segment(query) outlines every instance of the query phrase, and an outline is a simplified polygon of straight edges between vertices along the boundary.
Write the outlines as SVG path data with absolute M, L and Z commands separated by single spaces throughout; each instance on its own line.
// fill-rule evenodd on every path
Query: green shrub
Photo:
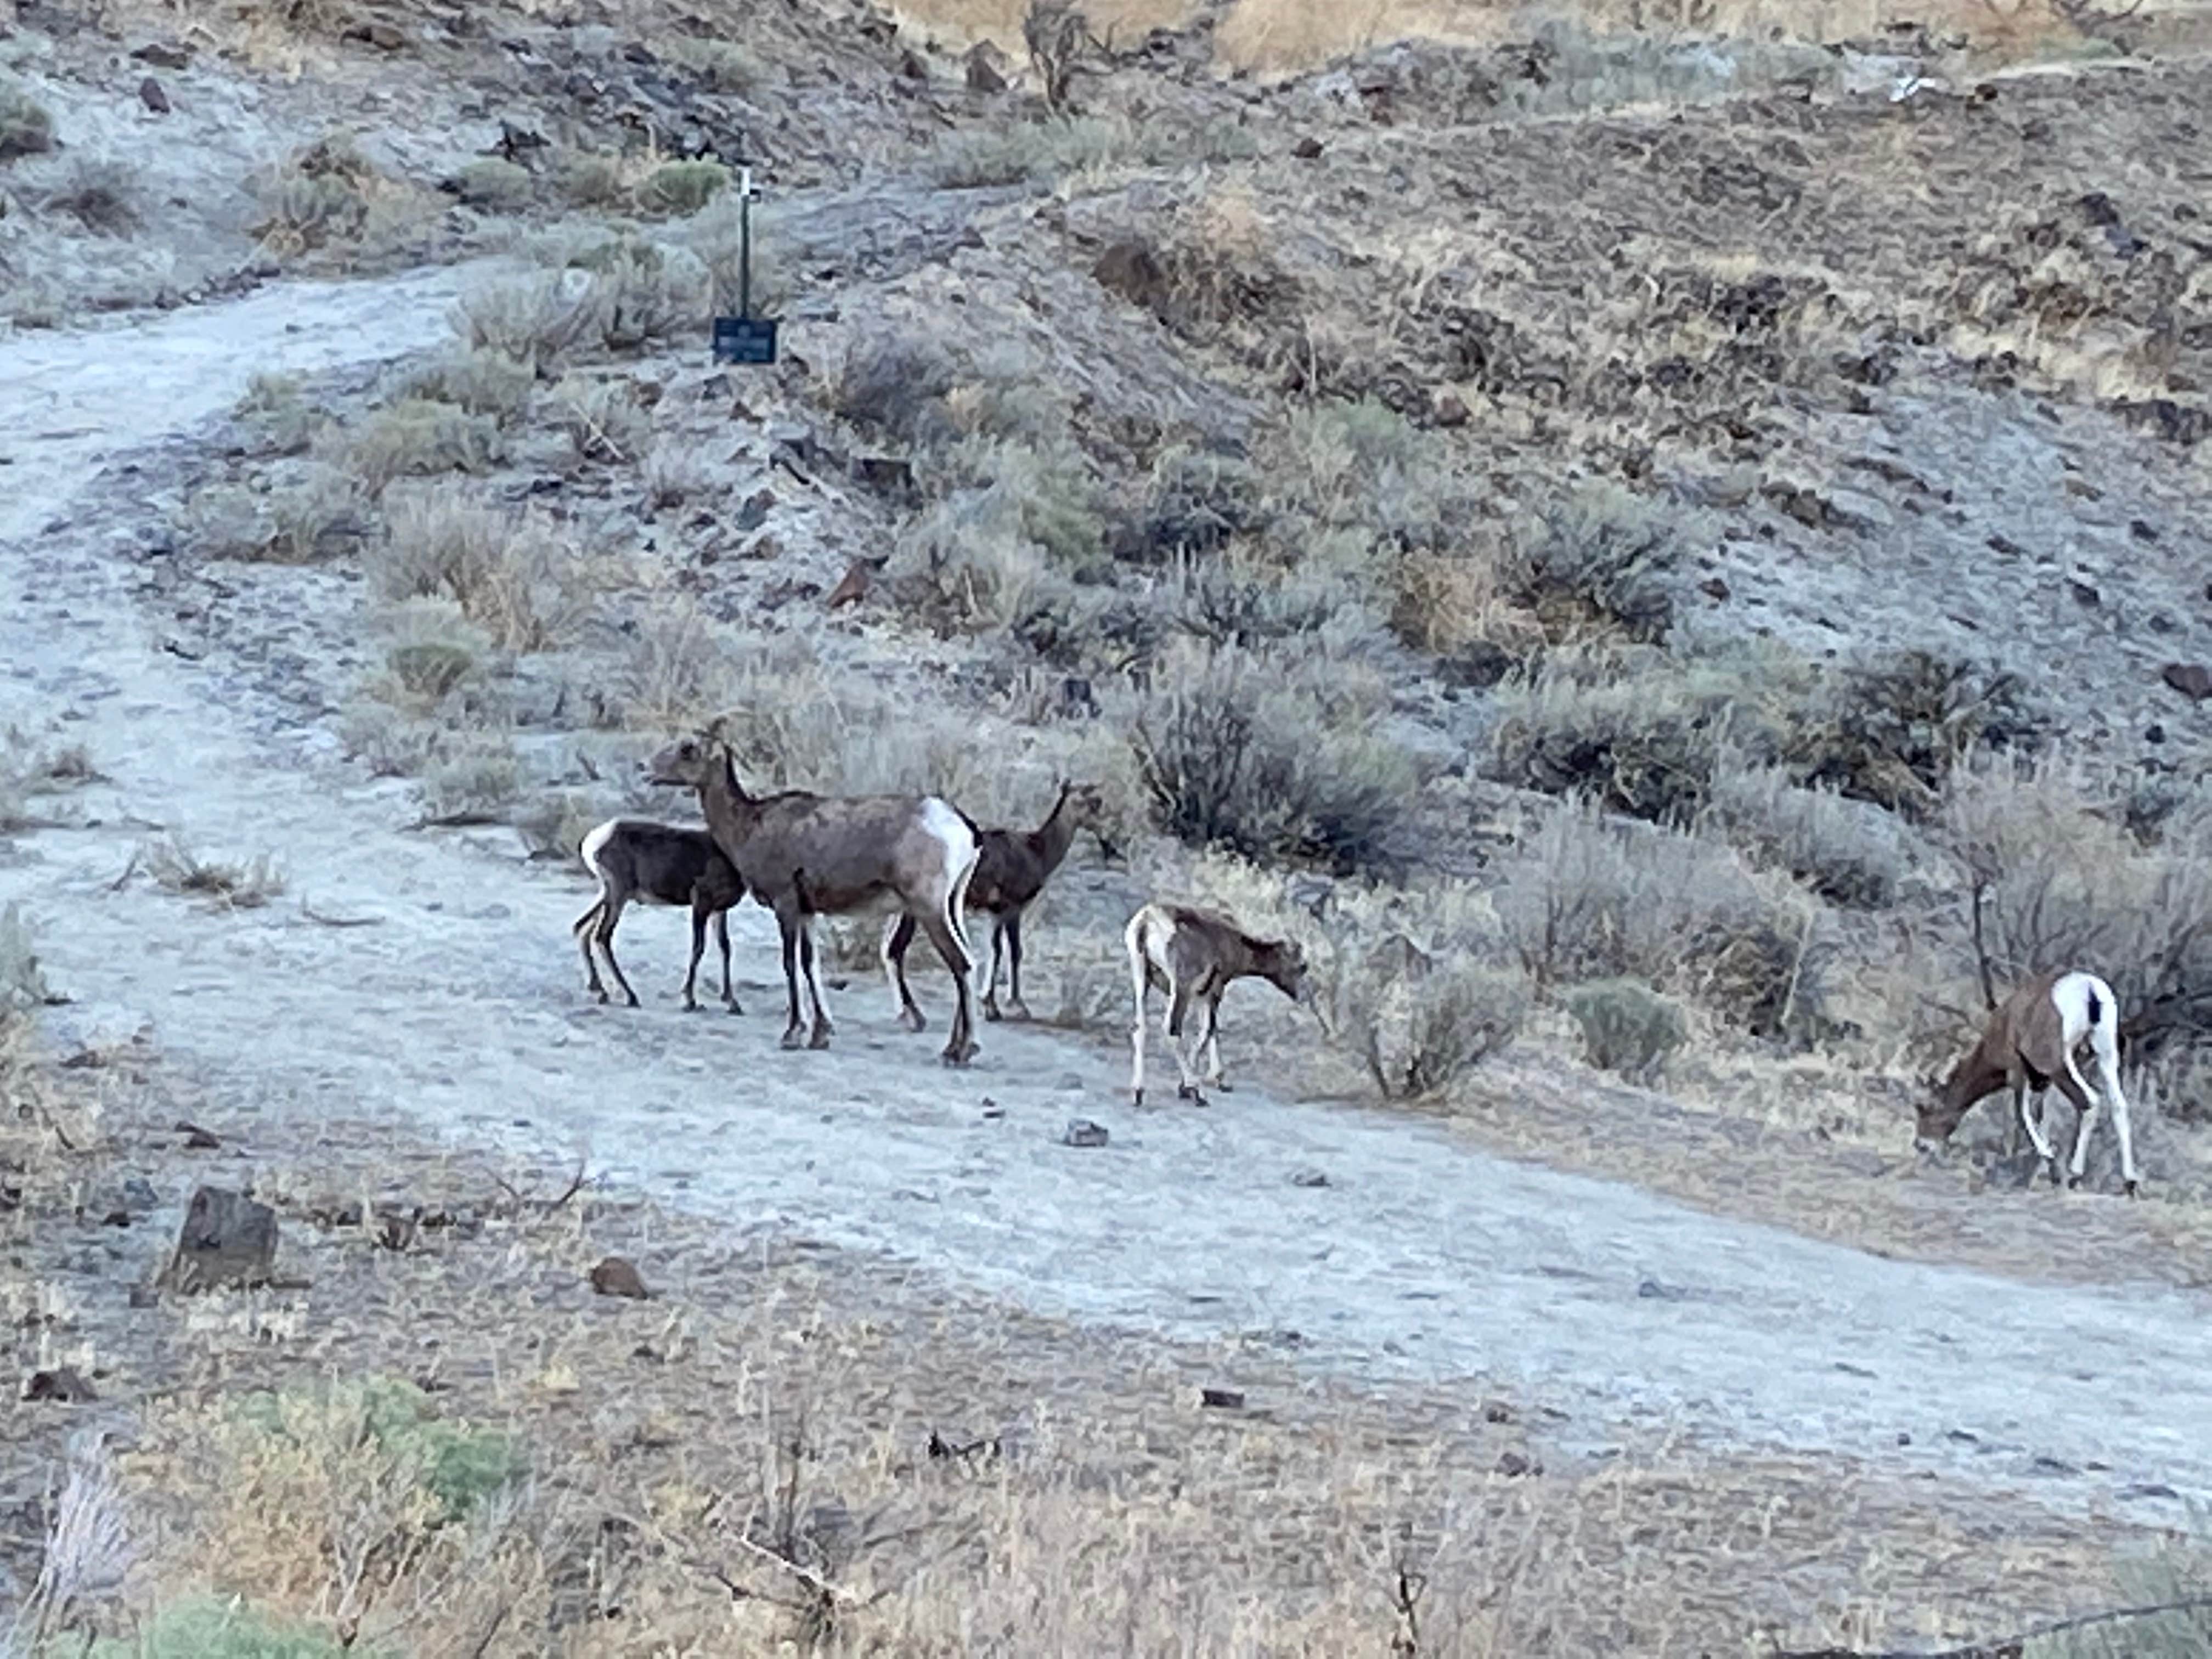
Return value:
M 333 1418 L 412 1471 L 420 1485 L 438 1501 L 443 1519 L 456 1522 L 526 1473 L 526 1462 L 519 1446 L 506 1434 L 439 1418 L 428 1410 L 428 1396 L 411 1383 L 392 1377 L 372 1377 L 307 1391 L 257 1392 L 239 1401 L 239 1419 L 276 1438 L 305 1442 L 316 1437 Z
M 467 206 L 495 213 L 512 213 L 527 206 L 536 193 L 536 180 L 527 169 L 501 157 L 484 156 L 470 161 L 453 179 L 459 199 Z
M 1137 503 L 1115 527 L 1111 547 L 1116 557 L 1133 562 L 1160 564 L 1181 554 L 1214 553 L 1237 538 L 1263 527 L 1268 520 L 1260 476 L 1249 463 L 1236 458 L 1172 445 L 1155 458 Z
M 52 115 L 23 86 L 9 77 L 0 76 L 0 163 L 26 155 L 46 153 L 53 148 L 54 132 Z
M 206 1598 L 179 1601 L 160 1607 L 134 1637 L 98 1639 L 83 1650 L 85 1659 L 378 1659 L 390 1650 L 377 1646 L 341 1643 L 324 1634 L 276 1620 L 236 1601 Z
M 1582 1031 L 1590 1064 L 1632 1079 L 1650 1079 L 1687 1039 L 1687 1022 L 1680 1007 L 1638 980 L 1614 978 L 1571 988 L 1563 1000 Z
M 729 168 L 716 161 L 702 160 L 665 163 L 654 170 L 638 189 L 640 206 L 649 212 L 678 216 L 689 216 L 702 210 L 732 181 Z
M 617 158 L 590 151 L 567 150 L 560 153 L 556 172 L 562 193 L 571 202 L 581 207 L 608 208 L 624 203 L 629 193 L 623 164 Z

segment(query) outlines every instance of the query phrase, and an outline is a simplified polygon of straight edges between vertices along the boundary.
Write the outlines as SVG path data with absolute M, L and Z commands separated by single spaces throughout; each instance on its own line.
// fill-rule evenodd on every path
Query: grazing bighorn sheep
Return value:
M 1263 977 L 1297 1003 L 1311 1006 L 1315 994 L 1301 946 L 1293 940 L 1260 940 L 1243 932 L 1231 919 L 1217 912 L 1156 902 L 1139 908 L 1124 930 L 1135 1002 L 1133 1026 L 1132 1102 L 1142 1106 L 1145 1084 L 1145 1021 L 1147 991 L 1158 986 L 1168 997 L 1162 1023 L 1179 1068 L 1178 1097 L 1206 1104 L 1199 1080 L 1194 1078 L 1182 1039 L 1187 1012 L 1194 1000 L 1204 1004 L 1205 1023 L 1199 1045 L 1207 1058 L 1205 1082 L 1226 1091 L 1218 1041 L 1218 1012 L 1225 988 L 1238 977 Z
M 1031 1018 L 1020 992 L 1022 915 L 1066 858 L 1079 829 L 1097 830 L 1105 809 L 1099 786 L 1062 781 L 1053 810 L 1036 830 L 975 830 L 979 859 L 964 901 L 969 910 L 983 912 L 991 921 L 991 964 L 981 1006 L 986 1021 L 1001 1019 L 996 993 L 1003 953 L 1010 967 L 1007 1013 L 1018 1021 Z M 913 915 L 902 913 L 888 921 L 880 951 L 902 1023 L 920 1030 L 921 1017 L 905 981 L 904 958 L 916 927 Z
M 618 818 L 603 823 L 586 834 L 579 846 L 581 862 L 600 884 L 600 896 L 571 927 L 582 953 L 591 990 L 602 1004 L 611 1000 L 599 976 L 593 952 L 595 944 L 632 1008 L 640 1004 L 613 954 L 612 941 L 617 922 L 629 902 L 690 906 L 693 944 L 684 989 L 684 1007 L 696 1011 L 695 984 L 709 919 L 714 921 L 721 957 L 723 1001 L 732 1013 L 743 1012 L 732 990 L 727 911 L 744 896 L 745 884 L 707 830 Z
M 975 1054 L 970 987 L 975 959 L 962 921 L 963 901 L 977 860 L 975 833 L 957 811 L 936 796 L 897 795 L 832 798 L 799 790 L 754 798 L 742 788 L 727 745 L 711 735 L 670 744 L 647 763 L 653 781 L 696 788 L 709 830 L 758 900 L 775 913 L 781 937 L 789 1013 L 782 1046 L 800 1047 L 799 980 L 805 978 L 812 1016 L 806 1047 L 826 1049 L 833 1028 L 823 1006 L 811 928 L 812 915 L 851 914 L 891 901 L 915 917 L 953 975 L 957 1000 L 953 1025 L 942 1056 L 947 1064 L 963 1064 Z
M 2023 982 L 1993 1012 L 1977 1045 L 1917 1109 L 1916 1145 L 1926 1152 L 1948 1139 L 1972 1105 L 2002 1087 L 2010 1086 L 2021 1122 L 2057 1186 L 2059 1179 L 2056 1152 L 2041 1124 L 2044 1091 L 2054 1084 L 2079 1113 L 2068 1185 L 2078 1185 L 2083 1176 L 2088 1141 L 2098 1106 L 2108 1100 L 2118 1139 L 2126 1193 L 2136 1197 L 2140 1182 L 2132 1151 L 2129 1108 L 2119 1082 L 2117 1003 L 2109 984 L 2091 973 L 2044 972 Z M 2094 1099 L 2075 1062 L 2075 1053 L 2086 1039 L 2093 1048 L 2101 1097 Z

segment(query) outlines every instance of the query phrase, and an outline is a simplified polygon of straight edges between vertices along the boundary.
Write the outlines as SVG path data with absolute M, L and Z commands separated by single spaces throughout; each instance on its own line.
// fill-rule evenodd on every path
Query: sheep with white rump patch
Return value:
M 1145 1085 L 1145 1029 L 1148 989 L 1158 988 L 1167 994 L 1162 1024 L 1179 1071 L 1178 1097 L 1206 1103 L 1183 1042 L 1187 1013 L 1194 1001 L 1205 1008 L 1204 1026 L 1197 1045 L 1206 1054 L 1204 1083 L 1226 1091 L 1218 1039 L 1218 1008 L 1226 988 L 1239 977 L 1265 978 L 1297 1004 L 1316 1007 L 1314 989 L 1302 948 L 1296 941 L 1256 939 L 1218 912 L 1156 902 L 1139 908 L 1124 930 L 1133 990 L 1132 1102 L 1142 1106 Z
M 2057 1186 L 2059 1179 L 2056 1152 L 2041 1123 L 2044 1091 L 2054 1085 L 2079 1113 L 2068 1185 L 2078 1185 L 2083 1176 L 2089 1137 L 2100 1105 L 2109 1103 L 2118 1141 L 2125 1190 L 2130 1198 L 2138 1194 L 2139 1177 L 2132 1150 L 2129 1108 L 2119 1081 L 2117 1002 L 2109 984 L 2087 971 L 2041 973 L 2021 983 L 1991 1015 L 1978 1043 L 1918 1107 L 1916 1146 L 1926 1152 L 1948 1139 L 1972 1106 L 2001 1088 L 2010 1087 L 2022 1125 Z M 2075 1061 L 2085 1041 L 2094 1054 L 2100 1087 L 2094 1097 Z

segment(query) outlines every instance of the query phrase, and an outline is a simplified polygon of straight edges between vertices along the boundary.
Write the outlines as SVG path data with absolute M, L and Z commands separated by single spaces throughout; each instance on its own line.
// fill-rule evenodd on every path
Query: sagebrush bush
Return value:
M 768 75 L 767 66 L 757 55 L 737 41 L 713 37 L 675 36 L 666 42 L 665 52 L 672 60 L 702 77 L 713 90 L 724 93 L 744 93 L 758 87 Z
M 126 163 L 81 156 L 72 159 L 62 180 L 43 194 L 40 205 L 49 211 L 67 213 L 86 229 L 97 234 L 122 237 L 137 229 L 142 216 L 142 196 L 137 175 Z
M 12 901 L 0 908 L 0 1021 L 21 1016 L 44 1005 L 50 994 L 29 927 L 23 919 L 19 905 Z
M 333 134 L 294 154 L 264 177 L 260 187 L 262 217 L 253 232 L 263 245 L 279 258 L 370 241 L 406 212 L 412 191 L 389 177 L 361 153 L 349 135 Z
M 449 599 L 497 645 L 516 650 L 541 650 L 562 642 L 579 622 L 585 603 L 585 569 L 577 550 L 550 521 L 538 514 L 510 513 L 477 502 L 450 483 L 395 492 L 386 503 L 386 532 L 372 551 L 370 574 L 386 597 L 398 600 L 417 597 Z
M 679 216 L 697 213 L 732 182 L 730 170 L 720 162 L 702 160 L 664 163 L 647 176 L 637 191 L 639 205 L 647 212 Z
M 562 196 L 579 207 L 613 208 L 628 201 L 629 186 L 624 166 L 619 158 L 591 151 L 567 149 L 557 152 L 556 175 Z
M 530 171 L 514 162 L 495 155 L 473 158 L 455 175 L 453 183 L 459 200 L 466 205 L 493 213 L 513 213 L 529 206 L 536 193 L 537 181 Z
M 372 494 L 380 494 L 393 479 L 404 477 L 428 477 L 448 472 L 483 473 L 507 458 L 507 440 L 497 418 L 434 398 L 409 397 L 373 410 L 331 446 L 332 455 Z
M 929 159 L 929 168 L 938 185 L 957 189 L 1049 181 L 1068 173 L 1109 166 L 1135 158 L 1139 151 L 1133 132 L 1126 123 L 1105 118 L 1052 118 L 1040 122 L 956 131 L 939 140 Z
M 210 557 L 295 564 L 320 562 L 350 552 L 361 546 L 371 526 L 368 505 L 361 486 L 334 466 L 315 464 L 270 480 L 265 489 L 221 484 L 200 490 L 187 500 L 182 520 L 183 529 L 198 551 Z
M 0 76 L 0 163 L 49 151 L 54 147 L 54 128 L 52 115 L 20 82 L 7 76 Z
M 1846 794 L 1918 817 L 1934 811 L 1945 780 L 1961 760 L 1986 750 L 2031 755 L 2041 747 L 2049 724 L 2028 702 L 2026 688 L 2016 676 L 1917 649 L 1882 653 L 1826 678 L 1808 700 L 1792 753 L 1803 781 L 1832 786 Z
M 1833 788 L 1797 785 L 1782 766 L 1742 766 L 1724 760 L 1712 777 L 1705 822 L 1758 863 L 1785 872 L 1829 902 L 1852 908 L 1881 909 L 1893 904 L 1911 866 L 1905 827 L 1879 805 L 1844 797 Z
M 308 449 L 328 419 L 322 409 L 309 403 L 298 380 L 288 376 L 255 374 L 249 381 L 248 390 L 234 408 L 233 417 L 258 439 L 262 453 L 278 456 L 298 454 Z
M 1539 986 L 1632 976 L 1690 995 L 1761 1035 L 1777 1033 L 1818 1011 L 1792 1003 L 1810 993 L 1799 981 L 1807 917 L 1762 886 L 1729 848 L 1688 834 L 1607 817 L 1587 801 L 1566 802 L 1495 866 L 1497 911 L 1510 946 Z
M 1530 999 L 1529 984 L 1524 974 L 1454 956 L 1437 960 L 1405 948 L 1370 952 L 1354 998 L 1350 1031 L 1370 1076 L 1386 1097 L 1414 1101 L 1439 1095 L 1512 1042 L 1525 1020 Z
M 1164 563 L 1179 555 L 1212 553 L 1239 537 L 1262 529 L 1269 520 L 1261 478 L 1256 470 L 1242 458 L 1179 446 L 1167 447 L 1152 462 L 1140 494 L 1112 529 L 1111 547 L 1115 557 L 1139 563 Z
M 653 432 L 650 414 L 640 404 L 635 384 L 626 377 L 595 377 L 571 373 L 553 386 L 546 400 L 552 421 L 568 435 L 578 461 L 620 464 L 634 462 L 645 453 Z
M 160 1606 L 132 1637 L 97 1639 L 83 1650 L 83 1659 L 380 1659 L 388 1650 L 378 1646 L 367 1649 L 262 1613 L 236 1598 L 191 1597 Z
M 1593 480 L 1540 502 L 1517 550 L 1526 599 L 1554 637 L 1570 637 L 1591 629 L 1612 631 L 1638 641 L 1663 640 L 1673 623 L 1676 574 L 1687 550 L 1678 514 L 1607 481 Z
M 528 411 L 537 380 L 528 365 L 489 350 L 447 351 L 409 368 L 397 378 L 394 389 L 396 398 L 428 400 L 458 407 L 474 415 L 492 416 L 504 425 L 511 424 Z
M 1687 1020 L 1680 1006 L 1638 980 L 1621 978 L 1595 981 L 1569 988 L 1561 999 L 1581 1030 L 1590 1065 L 1635 1080 L 1650 1081 L 1688 1038 Z
M 1346 696 L 1346 665 L 1272 660 L 1241 648 L 1191 642 L 1166 652 L 1133 711 L 1129 741 L 1157 828 L 1194 847 L 1223 848 L 1249 857 L 1308 860 L 1341 872 L 1392 867 L 1403 861 L 1399 836 L 1404 804 L 1418 789 L 1419 777 L 1410 754 L 1373 726 L 1374 703 L 1355 708 Z
M 428 818 L 449 822 L 502 819 L 522 795 L 523 778 L 520 762 L 511 745 L 500 738 L 479 735 L 467 738 L 425 769 L 422 775 L 423 809 Z
M 702 258 L 686 250 L 665 251 L 653 242 L 618 237 L 556 250 L 562 262 L 558 268 L 487 285 L 465 296 L 455 311 L 455 327 L 471 347 L 495 352 L 542 372 L 580 351 L 631 352 L 688 326 L 704 324 L 709 302 L 709 273 Z
M 623 724 L 637 732 L 665 732 L 693 729 L 715 713 L 732 705 L 738 695 L 737 665 L 719 625 L 693 605 L 674 601 L 641 617 L 614 677 Z
M 856 336 L 848 345 L 830 391 L 830 405 L 840 416 L 859 426 L 881 430 L 907 443 L 926 447 L 945 442 L 957 434 L 945 400 L 956 384 L 956 368 L 949 353 L 933 338 L 910 327 L 880 324 Z
M 1957 862 L 1963 886 L 1982 889 L 1983 934 L 1997 995 L 2031 973 L 2072 964 L 2094 965 L 2119 998 L 2123 1035 L 2144 1054 L 2177 1040 L 2194 1047 L 2205 1042 L 2205 1009 L 2212 1006 L 2212 811 L 2183 812 L 2148 847 L 2127 830 L 2117 787 L 2100 788 L 2088 776 L 2056 759 L 2024 765 L 1993 756 L 1958 767 L 1948 779 L 1936 830 Z

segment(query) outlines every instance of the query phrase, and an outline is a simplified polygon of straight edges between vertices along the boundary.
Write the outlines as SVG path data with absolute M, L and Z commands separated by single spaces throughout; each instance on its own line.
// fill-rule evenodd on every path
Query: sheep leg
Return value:
M 592 934 L 604 907 L 604 896 L 592 905 L 572 926 L 572 934 L 576 938 L 587 973 L 587 989 L 602 1004 L 608 1002 L 610 998 L 600 976 L 592 943 Z
M 799 957 L 811 1009 L 811 1029 L 807 1045 L 811 1049 L 828 1049 L 834 1028 L 825 1009 L 819 978 L 817 957 L 811 935 L 811 915 L 801 915 L 799 925 Z
M 641 1003 L 619 966 L 612 945 L 614 933 L 623 907 L 621 902 L 611 901 L 602 907 L 600 921 L 595 932 L 596 942 L 605 957 L 608 969 L 623 992 L 629 1006 L 636 1008 Z
M 996 997 L 1005 942 L 1005 923 L 1000 916 L 992 914 L 987 921 L 992 933 L 989 971 L 982 995 L 981 1008 L 984 1019 L 988 1022 L 999 1022 L 1003 1017 Z
M 2124 1190 L 2130 1199 L 2139 1196 L 2140 1173 L 2133 1154 L 2130 1109 L 2120 1083 L 2116 1024 L 2101 1024 L 2093 1029 L 2092 1042 L 2097 1062 L 2101 1094 L 2111 1102 L 2114 1124 L 2119 1143 Z M 2078 1164 L 2082 1153 L 2078 1145 L 2075 1154 Z
M 1133 979 L 1134 1015 L 1131 1031 L 1132 1050 L 1131 1100 L 1133 1107 L 1140 1108 L 1143 1103 L 1145 1076 L 1145 1030 L 1149 979 L 1140 943 L 1133 928 L 1126 937 Z
M 1192 1000 L 1192 989 L 1188 981 L 1171 974 L 1170 979 L 1170 999 L 1163 1021 L 1176 1060 L 1179 1077 L 1178 1098 L 1190 1100 L 1201 1106 L 1207 1103 L 1192 1069 L 1185 1036 L 1188 1014 Z
M 708 917 L 708 909 L 695 898 L 691 909 L 691 945 L 687 972 L 683 988 L 684 1006 L 687 1012 L 696 1012 L 698 1006 L 695 994 L 696 972 L 704 951 Z
M 957 999 L 953 1024 L 940 1059 L 949 1066 L 965 1066 L 979 1050 L 973 1036 L 974 1019 L 972 981 L 975 967 L 974 960 L 962 948 L 958 938 L 942 916 L 933 915 L 923 921 L 924 928 L 953 978 Z
M 896 1018 L 907 1030 L 919 1032 L 926 1030 L 927 1023 L 911 993 L 904 971 L 904 959 L 917 927 L 912 913 L 902 910 L 888 919 L 880 953 L 896 1007 Z
M 1205 1001 L 1206 1018 L 1200 1050 L 1205 1065 L 1205 1079 L 1211 1085 L 1224 1092 L 1234 1091 L 1225 1078 L 1218 1045 L 1218 1011 L 1224 987 L 1215 990 Z
M 2019 1122 L 2026 1131 L 2043 1166 L 2051 1173 L 2053 1183 L 2057 1184 L 2056 1151 L 2046 1136 L 2041 1121 L 2043 1105 L 2040 1089 L 2032 1090 L 2028 1080 L 2024 1077 L 2015 1085 L 2015 1104 Z
M 1006 1010 L 1010 1018 L 1028 1023 L 1032 1018 L 1021 994 L 1020 980 L 1023 950 L 1021 933 L 1021 911 L 1016 910 L 1006 918 L 1002 929 L 1006 943 L 1009 972 L 1009 997 Z M 994 976 L 995 983 L 996 940 L 994 937 Z
M 799 949 L 801 918 L 795 913 L 779 908 L 777 914 L 781 936 L 782 962 L 787 981 L 787 1024 L 781 1040 L 781 1046 L 787 1050 L 802 1047 L 799 978 Z
M 722 984 L 722 999 L 730 1013 L 742 1014 L 743 1010 L 733 993 L 731 969 L 731 948 L 728 932 L 727 912 L 726 908 L 714 913 L 714 924 L 720 956 Z

